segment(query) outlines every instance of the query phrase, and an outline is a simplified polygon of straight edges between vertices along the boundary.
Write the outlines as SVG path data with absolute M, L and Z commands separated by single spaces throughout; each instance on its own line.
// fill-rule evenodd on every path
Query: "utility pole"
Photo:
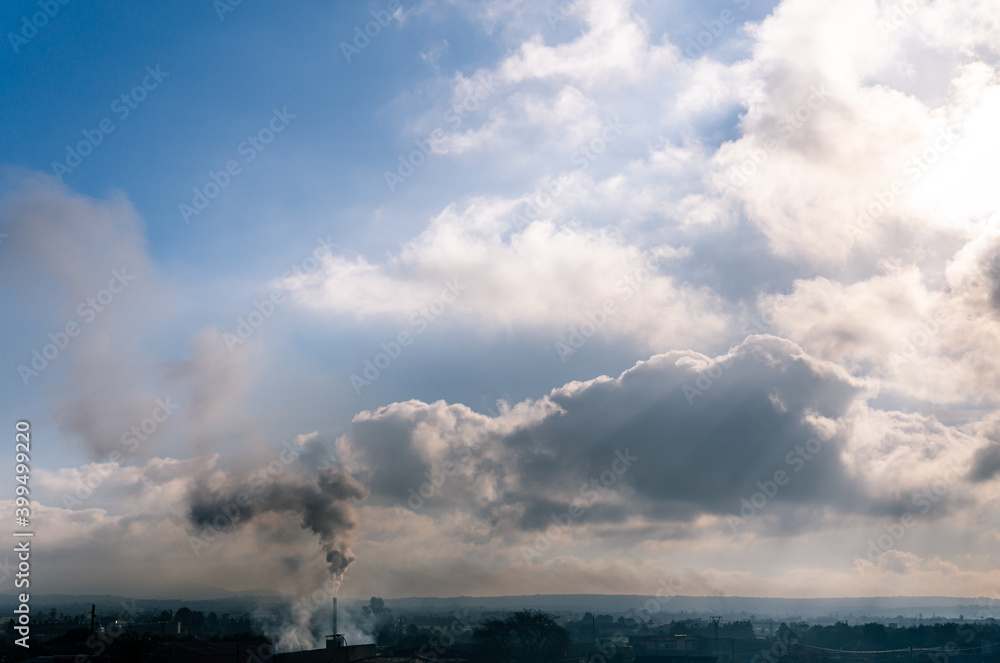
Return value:
M 94 630 L 96 615 L 96 604 L 92 604 L 91 618 L 90 633 L 92 635 L 94 634 Z
M 714 650 L 717 655 L 719 652 L 719 638 L 718 634 L 719 624 L 722 618 L 721 616 L 712 616 L 710 618 L 713 624 L 715 637 Z

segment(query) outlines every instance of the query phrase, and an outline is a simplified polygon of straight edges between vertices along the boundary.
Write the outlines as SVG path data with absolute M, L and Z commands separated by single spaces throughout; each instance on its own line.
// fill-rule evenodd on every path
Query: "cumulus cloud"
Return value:
M 586 320 L 587 313 L 598 309 L 610 298 L 617 306 L 601 330 L 613 335 L 629 337 L 654 348 L 686 345 L 715 338 L 723 328 L 725 317 L 718 312 L 722 302 L 709 289 L 680 282 L 669 274 L 671 259 L 683 255 L 683 250 L 661 245 L 645 253 L 610 229 L 590 229 L 572 224 L 559 226 L 547 221 L 532 222 L 520 231 L 510 221 L 515 207 L 508 201 L 480 199 L 460 210 L 452 205 L 433 220 L 429 228 L 383 264 L 371 264 L 363 257 L 328 256 L 320 273 L 295 285 L 292 291 L 301 303 L 321 311 L 364 318 L 380 315 L 401 318 L 420 316 L 432 320 L 444 310 L 470 324 L 496 329 L 523 327 L 559 332 Z
M 730 590 L 779 595 L 797 581 L 830 586 L 819 570 L 790 560 L 778 575 L 767 577 L 762 555 L 780 540 L 794 560 L 815 556 L 814 542 L 822 539 L 826 560 L 843 584 L 859 594 L 900 574 L 932 575 L 955 566 L 966 545 L 954 537 L 936 551 L 937 564 L 917 563 L 930 528 L 963 528 L 982 545 L 990 527 L 975 519 L 996 496 L 970 469 L 984 466 L 983 433 L 943 424 L 933 416 L 872 408 L 868 402 L 877 396 L 877 381 L 855 379 L 837 364 L 813 356 L 791 342 L 770 336 L 753 336 L 723 356 L 711 357 L 688 351 L 656 355 L 614 378 L 606 376 L 564 385 L 540 399 L 504 406 L 497 416 L 482 415 L 459 403 L 405 401 L 357 415 L 349 432 L 337 440 L 337 457 L 373 491 L 361 516 L 368 527 L 357 549 L 364 551 L 354 581 L 382 587 L 372 565 L 396 566 L 402 561 L 381 541 L 451 541 L 450 581 L 435 575 L 431 560 L 409 557 L 406 562 L 420 564 L 427 581 L 450 587 L 490 586 L 497 565 L 531 579 L 531 586 L 563 591 L 571 577 L 581 581 L 603 573 L 610 584 L 642 591 L 637 574 L 677 573 L 699 558 L 715 567 L 705 573 Z M 855 560 L 865 558 L 869 538 L 876 539 L 895 523 L 901 535 L 858 575 Z M 724 569 L 734 561 L 723 556 L 735 536 L 750 553 L 740 559 L 754 571 L 740 580 Z M 406 576 L 391 579 L 419 594 L 427 586 Z M 665 566 L 659 561 L 665 553 L 675 561 Z
M 604 528 L 606 536 L 621 536 L 624 531 L 611 525 L 624 523 L 640 535 L 713 515 L 717 524 L 741 509 L 741 498 L 748 498 L 780 471 L 791 478 L 770 514 L 804 508 L 841 517 L 885 517 L 912 508 L 907 497 L 952 467 L 967 468 L 976 437 L 952 430 L 930 417 L 869 410 L 864 403 L 875 394 L 874 384 L 853 378 L 837 365 L 814 357 L 788 341 L 758 335 L 715 359 L 687 351 L 654 356 L 620 375 L 567 384 L 539 400 L 522 402 L 494 417 L 479 414 L 460 404 L 405 402 L 357 415 L 350 433 L 338 440 L 338 455 L 372 489 L 372 504 L 447 513 L 452 509 L 463 509 L 503 533 L 545 530 L 557 515 L 581 508 L 579 520 L 591 534 Z M 817 525 L 784 523 L 785 531 Z M 949 499 L 958 500 L 961 490 L 955 489 Z
M 917 399 L 940 403 L 996 400 L 997 352 L 1000 348 L 996 325 L 997 310 L 993 299 L 997 281 L 995 219 L 989 221 L 945 263 L 944 275 L 929 275 L 918 265 L 883 261 L 878 272 L 849 284 L 823 277 L 796 280 L 789 294 L 763 294 L 756 305 L 764 318 L 748 324 L 744 329 L 768 329 L 801 344 L 812 354 L 843 365 L 854 374 L 879 377 L 883 389 Z
M 998 138 L 993 125 L 978 118 L 993 112 L 996 62 L 983 63 L 958 43 L 968 38 L 940 28 L 966 10 L 963 4 L 948 2 L 919 7 L 911 20 L 887 19 L 897 5 L 864 0 L 828 5 L 791 0 L 783 3 L 754 30 L 754 85 L 747 86 L 740 138 L 723 146 L 715 156 L 716 182 L 743 205 L 749 218 L 767 235 L 776 254 L 835 268 L 857 254 L 871 261 L 874 247 L 895 243 L 897 252 L 926 249 L 927 233 L 950 234 L 996 208 L 996 197 L 980 178 L 986 152 L 995 150 Z M 938 78 L 938 94 L 934 97 L 885 70 L 922 58 L 921 79 Z M 917 47 L 963 54 L 928 64 Z M 929 31 L 952 42 L 928 47 L 923 39 Z M 983 39 L 984 31 L 978 28 L 970 39 L 976 43 Z M 940 95 L 941 82 L 950 88 Z

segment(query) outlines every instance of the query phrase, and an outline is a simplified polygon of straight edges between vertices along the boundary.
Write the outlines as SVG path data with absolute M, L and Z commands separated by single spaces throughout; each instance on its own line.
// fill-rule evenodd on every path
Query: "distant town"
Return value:
M 823 661 L 926 663 L 1000 663 L 1000 624 L 993 599 L 908 598 L 811 600 L 661 596 L 566 595 L 513 597 L 340 600 L 331 602 L 330 609 L 310 610 L 304 624 L 292 601 L 278 596 L 245 596 L 197 601 L 141 600 L 108 596 L 37 596 L 31 618 L 33 643 L 30 653 L 16 646 L 15 620 L 8 621 L 0 645 L 1 661 L 209 662 L 216 661 L 294 663 L 366 661 L 377 662 L 448 661 L 458 663 L 817 663 Z M 13 603 L 12 595 L 2 595 L 3 603 Z

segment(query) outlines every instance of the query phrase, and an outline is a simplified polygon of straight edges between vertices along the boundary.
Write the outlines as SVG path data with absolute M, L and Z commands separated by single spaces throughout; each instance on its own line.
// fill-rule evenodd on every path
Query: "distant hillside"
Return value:
M 265 589 L 238 591 L 232 591 L 209 585 L 194 583 L 187 583 L 173 587 L 168 595 L 152 595 L 148 592 L 138 592 L 128 598 L 140 600 L 185 600 L 189 601 L 221 599 L 249 596 L 272 597 L 280 597 L 285 595 L 278 592 Z M 60 601 L 68 601 L 77 600 L 85 602 L 91 602 L 95 599 L 106 601 L 110 595 L 97 594 L 89 595 L 32 593 L 32 597 L 53 597 Z M 11 596 L 16 596 L 16 592 L 2 592 L 0 597 Z
M 827 618 L 853 619 L 867 617 L 889 621 L 892 617 L 956 619 L 963 615 L 970 620 L 982 615 L 1000 617 L 1000 606 L 986 598 L 918 597 L 815 598 L 801 599 L 745 597 L 701 597 L 679 596 L 657 598 L 652 596 L 579 594 L 476 597 L 414 597 L 385 600 L 386 605 L 398 614 L 410 612 L 450 612 L 464 608 L 474 612 L 536 609 L 557 612 L 623 614 L 653 606 L 661 618 L 722 615 L 726 620 L 747 618 L 785 620 Z M 32 607 L 38 611 L 55 607 L 70 614 L 88 613 L 91 605 L 96 603 L 99 612 L 115 612 L 124 605 L 141 610 L 174 610 L 185 605 L 193 610 L 238 613 L 285 601 L 291 598 L 268 590 L 237 592 L 203 586 L 179 588 L 175 596 L 161 598 L 137 598 L 106 595 L 32 594 Z M 340 597 L 341 609 L 356 609 L 369 599 Z M 2 593 L 0 597 L 0 610 L 14 609 L 16 594 Z
M 542 595 L 487 597 L 420 597 L 386 600 L 386 604 L 392 609 L 420 609 L 443 610 L 458 608 L 497 610 L 528 608 L 556 611 L 601 612 L 623 613 L 649 605 L 656 605 L 662 613 L 716 614 L 729 616 L 740 615 L 782 619 L 861 615 L 888 617 L 896 616 L 915 617 L 921 614 L 925 617 L 957 618 L 961 615 L 971 618 L 990 605 L 990 599 L 983 597 L 974 599 L 954 597 L 887 597 L 798 599 L 746 597 L 700 597 L 678 596 L 657 599 L 653 596 L 631 595 L 582 595 Z M 1000 617 L 1000 607 L 994 605 L 993 609 Z
M 115 613 L 125 606 L 139 610 L 174 610 L 185 606 L 193 610 L 222 613 L 227 612 L 235 614 L 251 611 L 256 607 L 283 601 L 288 598 L 279 594 L 265 590 L 258 592 L 228 592 L 229 595 L 216 598 L 188 599 L 184 598 L 138 598 L 109 595 L 31 594 L 31 605 L 34 610 L 45 611 L 53 607 L 68 614 L 90 613 L 91 605 L 96 605 L 99 614 Z M 1 593 L 0 598 L 0 609 L 10 612 L 15 607 L 16 595 L 12 593 Z

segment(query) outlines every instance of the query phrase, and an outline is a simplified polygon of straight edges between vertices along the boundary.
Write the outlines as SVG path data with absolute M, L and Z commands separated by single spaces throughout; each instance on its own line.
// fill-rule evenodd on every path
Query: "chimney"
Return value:
M 328 649 L 339 647 L 343 644 L 343 638 L 337 632 L 337 599 L 335 596 L 332 601 L 333 603 L 332 624 L 333 634 L 327 637 L 326 645 Z

